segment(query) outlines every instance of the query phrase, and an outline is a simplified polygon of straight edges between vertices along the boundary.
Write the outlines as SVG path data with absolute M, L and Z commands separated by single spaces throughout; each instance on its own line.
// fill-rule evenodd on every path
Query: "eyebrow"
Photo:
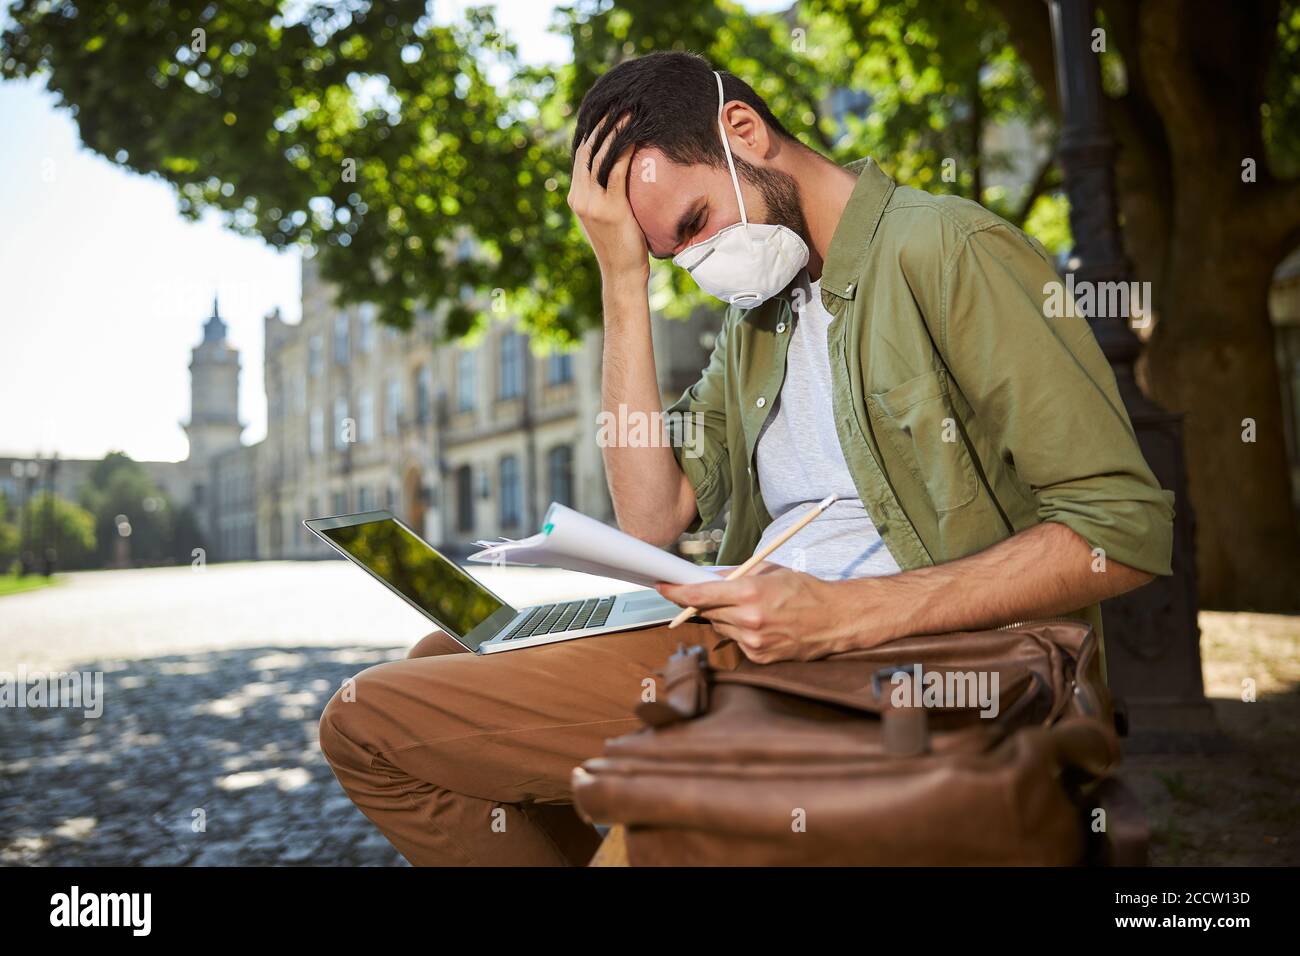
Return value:
M 702 212 L 703 206 L 698 198 L 687 209 L 678 220 L 675 229 L 675 245 L 681 242 L 686 229 L 697 216 Z M 673 255 L 672 251 L 662 255 L 650 250 L 651 257 L 658 260 L 672 259 Z

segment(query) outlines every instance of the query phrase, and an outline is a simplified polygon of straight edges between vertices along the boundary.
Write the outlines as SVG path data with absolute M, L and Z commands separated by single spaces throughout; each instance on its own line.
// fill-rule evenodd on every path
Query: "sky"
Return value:
M 300 257 L 296 251 L 278 253 L 257 239 L 238 237 L 212 215 L 195 224 L 179 217 L 173 190 L 162 181 L 127 172 L 81 146 L 76 123 L 39 81 L 0 82 L 0 379 L 0 454 L 97 458 L 118 449 L 139 460 L 181 460 L 188 450 L 180 423 L 189 417 L 189 357 L 217 295 L 231 342 L 241 353 L 240 409 L 245 442 L 254 443 L 265 435 L 266 405 L 262 382 L 263 316 L 277 307 L 289 322 L 300 319 Z M 554 4 L 535 0 L 501 0 L 497 16 L 529 62 L 556 62 L 569 56 L 567 41 L 546 31 Z M 478 0 L 434 3 L 435 19 L 444 23 Z M 754 11 L 787 7 L 790 1 L 752 0 L 744 5 Z

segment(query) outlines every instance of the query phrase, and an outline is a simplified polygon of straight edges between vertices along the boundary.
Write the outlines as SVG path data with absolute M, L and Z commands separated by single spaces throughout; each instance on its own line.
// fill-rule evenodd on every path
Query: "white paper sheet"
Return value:
M 691 563 L 558 503 L 552 503 L 547 511 L 542 532 L 522 540 L 478 541 L 485 549 L 470 556 L 469 561 L 499 565 L 538 566 L 561 568 L 617 579 L 648 586 L 660 581 L 672 583 L 700 583 L 719 580 L 720 576 L 715 569 Z

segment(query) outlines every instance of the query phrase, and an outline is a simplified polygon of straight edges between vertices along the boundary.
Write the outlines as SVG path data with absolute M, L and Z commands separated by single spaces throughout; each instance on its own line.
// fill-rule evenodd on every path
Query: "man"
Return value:
M 662 412 L 650 333 L 648 257 L 673 258 L 706 290 L 731 303 L 702 376 L 668 412 L 674 438 L 603 450 L 611 494 L 621 528 L 661 546 L 728 513 L 718 563 L 739 563 L 794 524 L 811 503 L 836 492 L 839 502 L 775 552 L 758 573 L 734 582 L 659 587 L 663 594 L 707 619 L 671 632 L 661 627 L 477 658 L 435 634 L 405 660 L 372 668 L 358 676 L 353 700 L 337 694 L 321 720 L 322 746 L 352 799 L 414 863 L 582 863 L 593 852 L 594 832 L 570 809 L 569 771 L 610 738 L 640 726 L 632 711 L 652 673 L 680 641 L 702 644 L 718 666 L 816 657 L 914 635 L 990 627 L 1067 614 L 1101 626 L 1098 602 L 1171 572 L 1172 495 L 1160 489 L 1140 453 L 1108 365 L 1082 318 L 1048 318 L 1044 304 L 1058 279 L 1042 246 L 973 202 L 896 186 L 871 160 L 842 169 L 791 137 L 749 85 L 688 53 L 658 53 L 619 64 L 593 85 L 578 114 L 570 202 L 597 256 L 604 286 L 603 409 L 656 421 Z

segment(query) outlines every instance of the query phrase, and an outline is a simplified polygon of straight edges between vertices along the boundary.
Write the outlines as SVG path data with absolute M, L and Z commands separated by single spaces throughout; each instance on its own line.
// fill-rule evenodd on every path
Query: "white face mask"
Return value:
M 741 221 L 719 231 L 711 237 L 690 246 L 673 258 L 674 264 L 687 270 L 702 289 L 725 302 L 744 308 L 753 308 L 782 291 L 807 264 L 809 257 L 808 246 L 798 234 L 784 225 L 749 223 L 722 117 L 724 102 L 721 75 L 715 71 L 719 95 L 718 124 L 730 173 L 740 210 Z

